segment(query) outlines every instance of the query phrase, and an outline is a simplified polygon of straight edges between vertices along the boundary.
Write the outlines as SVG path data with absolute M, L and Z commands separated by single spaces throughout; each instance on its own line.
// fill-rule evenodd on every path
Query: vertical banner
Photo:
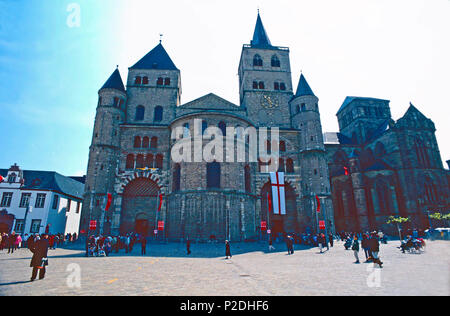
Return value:
M 107 193 L 105 203 L 104 209 L 105 211 L 109 211 L 110 207 L 112 203 L 112 195 L 111 193 Z
M 160 231 L 164 231 L 164 221 L 158 221 L 158 230 Z
M 321 207 L 320 200 L 318 196 L 319 195 L 316 195 L 317 209 L 317 213 L 320 213 Z
M 163 196 L 161 193 L 159 196 L 159 203 L 158 212 L 160 212 L 162 205 L 163 200 Z
M 324 230 L 325 228 L 325 221 L 321 220 L 320 222 L 319 220 L 319 229 Z

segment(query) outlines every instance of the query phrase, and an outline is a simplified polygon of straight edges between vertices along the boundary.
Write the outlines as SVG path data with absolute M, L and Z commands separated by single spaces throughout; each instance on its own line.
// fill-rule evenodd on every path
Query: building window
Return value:
M 35 204 L 35 208 L 44 208 L 45 201 L 46 195 L 47 194 L 37 194 L 37 196 Z
M 245 191 L 247 192 L 251 192 L 251 177 L 250 168 L 247 164 L 244 169 L 244 173 L 245 187 Z
M 258 89 L 262 90 L 266 88 L 265 87 L 264 82 L 260 81 L 258 84 Z
M 285 141 L 280 141 L 279 144 L 279 151 L 281 152 L 285 152 L 286 150 L 286 145 Z
M 157 106 L 156 108 L 155 106 L 154 115 L 154 121 L 159 122 L 163 120 L 163 108 L 161 106 Z
M 170 86 L 170 82 L 171 82 L 170 78 L 165 78 L 164 83 L 165 86 Z
M 77 201 L 76 214 L 79 214 L 80 212 L 80 204 L 82 203 L 78 202 Z
M 22 193 L 21 200 L 19 206 L 19 207 L 24 208 L 28 206 L 31 196 L 31 193 Z
M 149 141 L 150 143 L 149 138 L 150 137 L 145 136 L 144 138 L 143 136 L 142 144 L 142 148 L 148 148 L 149 146 Z
M 258 54 L 254 56 L 253 62 L 253 66 L 258 66 L 262 67 L 263 65 L 263 61 L 260 55 L 259 56 Z
M 203 135 L 208 127 L 208 125 L 207 121 L 203 120 L 202 123 L 202 135 Z
M 14 193 L 8 192 L 4 192 L 2 198 L 0 206 L 3 207 L 10 207 L 13 194 Z
M 300 113 L 300 107 L 297 103 L 296 108 L 296 112 L 297 114 Z
M 141 82 L 145 85 L 146 85 L 150 82 L 149 81 L 148 77 L 144 76 L 146 77 L 143 77 L 143 82 Z
M 156 137 L 152 137 L 151 139 L 150 148 L 153 149 L 157 149 L 158 145 L 158 138 Z
M 151 154 L 149 154 L 146 156 L 145 165 L 148 168 L 153 168 L 153 155 Z
M 129 154 L 128 156 L 127 154 L 126 163 L 126 169 L 131 170 L 129 169 L 134 169 L 134 156 L 133 154 Z
M 141 83 L 141 77 L 139 76 L 138 75 L 135 79 L 135 83 L 136 85 L 140 85 Z
M 253 81 L 253 89 L 258 89 L 258 82 L 257 81 Z
M 57 209 L 59 204 L 59 197 L 58 195 L 54 195 L 53 200 L 52 209 Z
M 144 120 L 145 111 L 145 107 L 141 105 L 140 105 L 136 108 L 136 112 L 135 119 L 136 121 L 140 121 Z
M 180 183 L 181 169 L 180 164 L 175 164 L 173 174 L 173 176 L 172 191 L 175 192 L 180 190 Z
M 157 84 L 158 86 L 162 86 L 164 82 L 164 79 L 161 77 L 160 76 L 157 80 Z
M 32 220 L 31 226 L 30 233 L 39 233 L 41 225 L 41 220 Z
M 286 172 L 289 173 L 294 173 L 294 164 L 292 159 L 290 158 L 288 158 L 286 162 Z
M 273 55 L 271 59 L 271 66 L 274 67 L 280 67 L 280 61 L 276 55 Z
M 140 154 L 138 154 L 136 158 L 136 168 L 144 168 L 144 155 Z
M 156 168 L 161 169 L 163 169 L 163 155 L 161 154 L 157 154 L 156 157 Z
M 15 183 L 16 181 L 16 175 L 17 174 L 13 173 L 9 175 L 8 178 L 8 183 Z
M 14 231 L 19 234 L 22 234 L 24 231 L 24 220 L 22 219 L 17 219 L 15 224 Z
M 280 158 L 279 161 L 278 173 L 279 172 L 285 172 L 285 164 L 284 159 Z
M 222 136 L 225 137 L 226 135 L 226 125 L 222 120 L 218 125 L 218 126 L 222 133 Z
M 285 91 L 286 89 L 285 83 L 281 82 L 280 85 L 280 89 L 281 91 Z
M 301 105 L 301 109 L 302 113 L 304 111 L 306 111 L 306 105 L 307 104 L 303 103 Z
M 70 211 L 71 205 L 71 201 L 69 198 L 67 201 L 66 208 L 66 212 L 69 213 Z
M 183 130 L 183 138 L 189 138 L 190 136 L 189 123 L 184 123 L 186 124 L 183 124 L 184 129 Z
M 134 139 L 134 148 L 141 148 L 141 138 L 139 136 L 135 136 Z
M 220 165 L 219 163 L 214 161 L 215 162 L 209 163 L 207 165 L 207 188 L 220 188 L 220 184 L 221 170 Z

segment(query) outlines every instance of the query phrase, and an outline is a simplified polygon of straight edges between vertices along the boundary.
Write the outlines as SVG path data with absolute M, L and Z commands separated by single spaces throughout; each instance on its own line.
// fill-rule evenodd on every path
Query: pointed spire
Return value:
M 306 80 L 303 74 L 301 74 L 297 90 L 295 97 L 310 95 L 315 96 L 312 90 Z
M 253 39 L 250 44 L 255 47 L 270 47 L 272 46 L 268 36 L 263 25 L 259 12 L 258 8 L 258 13 L 257 20 L 254 32 Z
M 117 65 L 117 67 L 116 69 L 102 87 L 101 89 L 116 89 L 125 92 L 125 90 L 123 82 Z
M 131 69 L 149 69 L 172 70 L 178 70 L 164 48 L 161 42 L 159 44 L 140 60 L 133 66 L 132 65 Z

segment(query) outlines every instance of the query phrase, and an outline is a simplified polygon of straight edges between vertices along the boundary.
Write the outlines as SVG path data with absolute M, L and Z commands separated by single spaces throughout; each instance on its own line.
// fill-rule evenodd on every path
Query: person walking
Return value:
M 324 242 L 323 239 L 322 234 L 319 234 L 317 237 L 317 241 L 321 255 L 323 252 L 323 246 Z
M 230 258 L 232 257 L 231 252 L 230 243 L 227 239 L 225 242 L 226 252 L 226 259 L 229 259 L 230 256 Z
M 356 259 L 355 264 L 359 264 L 360 263 L 358 255 L 359 251 L 360 250 L 358 237 L 355 234 L 353 243 L 352 248 L 354 255 Z
M 373 233 L 370 240 L 370 248 L 373 260 L 373 262 L 378 264 L 381 269 L 383 263 L 379 258 L 379 241 L 378 241 L 376 233 Z
M 332 233 L 329 233 L 329 239 L 330 247 L 333 247 L 334 245 L 334 238 Z
M 39 280 L 44 279 L 46 271 L 46 266 L 48 265 L 48 261 L 47 256 L 49 245 L 48 239 L 48 235 L 44 234 L 41 239 L 34 243 L 34 247 L 32 248 L 33 256 L 29 266 L 33 268 L 32 275 L 30 281 L 34 281 L 36 278 L 39 269 Z
M 187 255 L 190 255 L 191 253 L 190 249 L 191 243 L 190 238 L 189 240 L 189 236 L 186 241 L 186 245 Z
M 269 237 L 269 251 L 275 250 L 275 246 L 274 248 L 273 243 L 272 237 Z
M 370 256 L 369 255 L 369 248 L 370 250 L 369 242 L 367 234 L 363 234 L 362 237 L 361 246 L 363 249 L 365 254 L 366 260 L 367 263 Z
M 8 242 L 8 254 L 10 253 L 14 253 L 15 244 L 16 242 L 17 236 L 14 231 L 13 231 L 9 237 Z
M 141 255 L 146 255 L 146 249 L 147 239 L 144 237 L 142 237 L 141 240 Z

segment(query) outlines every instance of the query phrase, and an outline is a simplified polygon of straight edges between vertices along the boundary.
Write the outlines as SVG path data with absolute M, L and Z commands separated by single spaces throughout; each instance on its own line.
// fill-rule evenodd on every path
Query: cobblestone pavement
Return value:
M 85 258 L 83 250 L 58 249 L 49 251 L 49 264 L 45 280 L 29 282 L 31 271 L 30 267 L 31 251 L 22 248 L 13 254 L 7 254 L 5 250 L 0 252 L 0 295 L 177 295 L 200 296 L 215 295 L 224 296 L 247 295 L 255 296 L 272 295 L 439 295 L 449 296 L 450 292 L 450 241 L 429 241 L 424 254 L 402 254 L 397 248 L 399 241 L 392 241 L 387 245 L 381 245 L 381 258 L 384 263 L 383 269 L 373 268 L 372 264 L 354 264 L 353 251 L 345 251 L 340 241 L 330 251 L 320 254 L 317 248 L 299 250 L 298 245 L 294 255 L 288 255 L 283 244 L 276 245 L 276 252 L 267 253 L 266 244 L 232 244 L 233 257 L 229 260 L 224 259 L 224 246 L 220 244 L 192 244 L 192 256 L 186 257 L 184 244 L 148 244 L 147 256 L 140 256 L 140 245 L 136 246 L 132 254 L 125 255 L 122 251 L 109 257 Z M 74 287 L 74 269 L 79 266 L 81 275 L 81 288 Z M 361 250 L 360 259 L 365 255 Z

